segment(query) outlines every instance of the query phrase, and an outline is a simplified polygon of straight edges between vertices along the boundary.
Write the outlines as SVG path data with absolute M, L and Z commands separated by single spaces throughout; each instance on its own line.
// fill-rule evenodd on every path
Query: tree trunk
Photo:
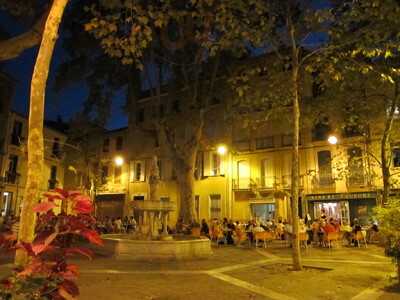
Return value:
M 381 206 L 388 201 L 390 193 L 390 159 L 388 158 L 388 154 L 391 148 L 390 145 L 390 140 L 391 132 L 393 125 L 394 116 L 396 111 L 399 91 L 398 90 L 398 83 L 396 80 L 395 85 L 395 95 L 390 103 L 389 112 L 385 120 L 385 126 L 383 134 L 381 141 L 381 158 L 382 180 L 383 186 L 382 197 L 382 201 Z
M 189 153 L 186 158 L 180 158 L 176 165 L 177 177 L 177 181 L 179 186 L 180 198 L 180 212 L 179 214 L 185 224 L 191 224 L 194 220 L 194 204 L 193 206 L 194 198 L 193 194 L 194 186 L 194 171 L 195 165 L 196 151 L 193 153 Z
M 298 207 L 299 195 L 299 134 L 300 112 L 299 103 L 300 99 L 299 88 L 299 51 L 296 45 L 294 27 L 289 18 L 289 27 L 292 45 L 292 91 L 293 95 L 292 98 L 293 138 L 292 157 L 291 192 L 292 198 L 291 202 L 292 216 L 292 226 L 293 230 L 292 239 L 292 247 L 293 269 L 297 271 L 302 270 L 301 254 L 300 250 L 299 231 L 299 211 Z
M 36 215 L 33 211 L 33 207 L 37 204 L 40 198 L 40 186 L 42 182 L 42 177 L 44 161 L 44 148 L 43 133 L 44 111 L 44 105 L 46 85 L 51 60 L 58 33 L 59 25 L 68 0 L 54 0 L 46 22 L 40 47 L 33 73 L 31 84 L 31 91 L 29 117 L 28 148 L 27 183 L 26 181 L 25 192 L 20 219 L 20 227 L 17 240 L 21 243 L 31 243 L 34 238 L 34 232 L 36 220 Z M 18 249 L 16 254 L 15 261 L 16 265 L 23 265 L 27 263 L 27 253 L 22 249 Z

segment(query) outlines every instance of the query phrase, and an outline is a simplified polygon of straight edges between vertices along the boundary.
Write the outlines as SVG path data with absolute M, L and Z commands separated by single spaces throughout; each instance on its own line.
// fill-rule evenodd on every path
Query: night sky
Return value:
M 59 115 L 66 121 L 75 113 L 81 110 L 81 107 L 88 93 L 86 85 L 84 83 L 69 87 L 57 93 L 52 88 L 57 65 L 64 61 L 66 54 L 62 47 L 62 35 L 58 40 L 53 58 L 48 80 L 46 96 L 46 119 L 56 119 Z M 26 115 L 28 111 L 28 107 L 30 84 L 38 48 L 37 47 L 25 51 L 22 55 L 12 60 L 4 62 L 4 71 L 13 77 L 16 82 L 16 92 L 13 101 L 13 109 L 18 112 Z M 119 128 L 127 125 L 127 118 L 122 109 L 125 102 L 125 93 L 121 89 L 114 98 L 111 116 L 106 128 L 112 129 Z M 10 18 L 5 13 L 0 12 L 0 26 L 7 29 L 8 33 L 13 36 L 24 31 L 24 28 Z
M 57 42 L 52 61 L 52 66 L 50 70 L 46 96 L 46 108 L 45 110 L 47 119 L 56 119 L 59 115 L 66 121 L 75 113 L 80 111 L 83 103 L 87 95 L 88 90 L 84 82 L 67 88 L 58 93 L 53 90 L 53 83 L 57 66 L 66 59 L 66 54 L 62 47 L 62 34 Z M 36 47 L 25 51 L 23 54 L 16 58 L 5 62 L 3 70 L 10 75 L 16 80 L 16 92 L 13 101 L 13 109 L 18 112 L 26 115 L 28 111 L 28 107 L 30 84 L 32 73 L 38 48 Z M 122 109 L 125 102 L 125 90 L 118 91 L 113 101 L 111 116 L 107 124 L 107 129 L 116 129 L 127 125 L 127 117 Z M 4 13 L 0 11 L 0 27 L 6 29 L 12 37 L 27 30 Z M 318 43 L 325 38 L 324 34 L 314 33 L 305 43 L 312 48 L 312 44 Z M 316 0 L 314 4 L 316 7 L 321 8 L 329 6 L 329 1 L 325 0 Z

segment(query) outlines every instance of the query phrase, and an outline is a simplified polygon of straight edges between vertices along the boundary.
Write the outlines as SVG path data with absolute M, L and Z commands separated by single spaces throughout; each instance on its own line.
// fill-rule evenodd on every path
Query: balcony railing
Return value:
M 57 188 L 58 184 L 58 181 L 55 179 L 52 179 L 48 180 L 48 189 L 51 190 Z
M 367 185 L 367 176 L 362 172 L 350 172 L 350 173 L 347 178 L 347 185 L 350 186 L 354 187 L 355 186 L 363 186 Z
M 233 180 L 233 190 L 253 190 L 255 189 L 260 190 L 273 189 L 284 188 L 286 189 L 291 187 L 291 175 L 285 175 L 280 178 L 275 176 L 267 176 L 259 178 L 240 177 Z M 301 175 L 299 178 L 299 186 L 303 188 L 303 183 L 304 179 Z
M 282 187 L 286 189 L 291 188 L 291 179 L 292 181 L 291 175 L 283 175 L 282 178 Z M 303 187 L 304 185 L 304 177 L 300 175 L 299 176 L 299 187 Z
M 5 176 L 3 179 L 4 183 L 9 184 L 17 184 L 18 180 L 20 176 L 20 174 L 15 172 L 7 172 L 6 171 Z
M 240 178 L 233 179 L 233 189 L 236 190 L 250 190 L 256 187 L 257 185 L 257 180 L 256 178 L 244 177 L 238 177 Z
M 317 173 L 311 177 L 311 183 L 313 188 L 322 188 L 320 189 L 327 188 L 331 188 L 335 186 L 335 181 L 331 174 Z

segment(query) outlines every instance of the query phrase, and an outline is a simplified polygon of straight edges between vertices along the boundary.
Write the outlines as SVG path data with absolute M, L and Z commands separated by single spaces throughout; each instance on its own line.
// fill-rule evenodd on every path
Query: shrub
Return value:
M 379 229 L 381 233 L 385 236 L 387 243 L 386 242 L 385 255 L 393 257 L 394 261 L 397 265 L 398 277 L 400 284 L 400 198 L 390 198 L 388 202 L 385 206 L 376 208 L 375 211 L 376 216 L 379 223 Z
M 75 191 L 66 191 L 58 189 L 44 194 L 45 198 L 33 209 L 39 214 L 35 231 L 35 240 L 31 243 L 16 244 L 16 237 L 11 234 L 4 234 L 0 241 L 0 249 L 6 245 L 14 244 L 13 249 L 22 248 L 28 253 L 29 260 L 25 266 L 15 268 L 10 276 L 0 281 L 0 299 L 22 299 L 26 300 L 35 299 L 74 299 L 80 294 L 76 281 L 78 277 L 78 265 L 68 263 L 67 258 L 76 254 L 85 256 L 90 259 L 92 258 L 92 251 L 84 247 L 74 246 L 78 237 L 82 237 L 91 243 L 97 245 L 102 245 L 102 241 L 98 233 L 94 230 L 95 220 L 90 214 L 93 209 L 92 201 L 89 197 Z M 64 203 L 63 207 L 69 207 L 69 213 L 63 211 L 59 214 L 55 214 L 53 210 L 59 201 Z

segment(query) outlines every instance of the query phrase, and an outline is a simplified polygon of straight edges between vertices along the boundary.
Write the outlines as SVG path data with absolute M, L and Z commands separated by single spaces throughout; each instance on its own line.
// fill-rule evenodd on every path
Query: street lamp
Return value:
M 119 156 L 116 156 L 114 160 L 115 165 L 118 166 L 122 166 L 124 162 L 124 161 L 123 157 Z
M 219 145 L 217 148 L 217 153 L 222 156 L 226 154 L 227 152 L 227 147 L 224 145 Z
M 337 137 L 333 135 L 330 135 L 328 138 L 328 142 L 332 145 L 336 145 L 338 141 Z

